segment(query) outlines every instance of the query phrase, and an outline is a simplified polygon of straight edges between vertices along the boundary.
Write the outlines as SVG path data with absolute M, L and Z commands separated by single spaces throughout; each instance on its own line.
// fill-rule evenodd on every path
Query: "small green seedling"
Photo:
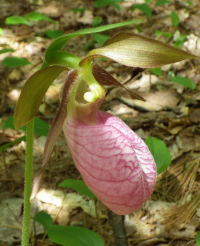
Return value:
M 160 67 L 156 68 L 149 69 L 149 71 L 153 73 L 157 76 L 161 76 L 162 75 L 162 71 Z
M 52 39 L 55 39 L 63 35 L 63 32 L 60 30 L 46 30 L 45 32 L 46 36 Z
M 180 48 L 183 44 L 187 37 L 187 35 L 181 35 L 179 30 L 176 30 L 173 36 L 173 40 L 175 41 L 174 45 L 176 48 Z
M 43 136 L 47 136 L 49 132 L 49 125 L 44 121 L 36 117 L 34 117 L 34 133 L 37 135 Z M 10 117 L 6 120 L 4 122 L 2 126 L 3 130 L 4 129 L 8 128 L 15 129 L 14 122 L 14 117 L 12 116 Z M 26 131 L 26 126 L 24 126 L 19 129 L 19 130 Z
M 196 240 L 197 246 L 200 246 L 200 231 L 197 231 Z
M 161 35 L 168 38 L 173 37 L 173 34 L 168 32 L 163 32 L 159 30 L 156 30 L 155 32 L 157 36 Z
M 174 11 L 172 11 L 171 14 L 171 20 L 173 27 L 177 27 L 179 24 L 179 18 L 178 14 Z
M 167 168 L 171 163 L 171 157 L 168 149 L 164 142 L 162 140 L 152 137 L 148 137 L 145 141 L 150 151 L 154 158 L 157 168 L 157 174 L 160 174 L 166 170 Z
M 95 2 L 95 6 L 96 8 L 103 7 L 108 5 L 112 5 L 113 6 L 120 11 L 121 9 L 120 5 L 117 4 L 117 2 L 124 2 L 124 0 L 96 0 Z
M 81 194 L 82 195 L 95 199 L 97 197 L 94 194 L 82 180 L 67 179 L 65 180 L 58 185 L 58 187 L 67 188 L 71 188 L 75 190 Z
M 138 9 L 142 12 L 149 17 L 153 16 L 152 15 L 152 9 L 146 4 L 136 4 L 132 6 L 131 9 L 132 10 Z
M 192 79 L 190 79 L 178 76 L 174 76 L 170 78 L 170 81 L 172 81 L 179 84 L 183 85 L 183 86 L 188 88 L 192 90 L 194 90 L 196 87 L 196 85 Z
M 5 24 L 8 25 L 25 25 L 30 26 L 30 24 L 28 20 L 24 17 L 20 16 L 9 16 L 11 17 L 7 17 L 5 21 Z
M 62 245 L 71 246 L 104 246 L 104 243 L 101 237 L 96 233 L 88 229 L 81 227 L 72 226 L 64 227 L 66 226 L 53 225 L 53 219 L 46 212 L 42 211 L 40 212 L 39 212 L 35 215 L 34 220 L 44 226 L 47 230 L 48 237 L 49 237 L 52 242 Z
M 82 7 L 84 8 L 74 8 L 70 10 L 74 12 L 75 13 L 79 13 L 77 12 L 83 13 L 86 9 L 86 7 Z
M 52 225 L 53 227 L 53 220 L 50 215 L 43 211 L 39 211 L 41 212 L 36 213 L 33 219 L 35 219 L 33 220 L 39 223 L 48 230 Z
M 5 49 L 0 50 L 0 54 L 11 52 L 15 51 L 12 49 L 5 48 Z
M 161 6 L 161 5 L 173 3 L 172 1 L 166 0 L 159 0 L 155 3 L 155 7 Z
M 53 225 L 47 230 L 48 236 L 50 240 L 56 243 L 61 245 L 72 246 L 105 246 L 105 245 L 102 238 L 96 233 L 91 230 L 81 227 L 71 226 L 67 227 L 63 226 Z
M 26 141 L 26 137 L 24 136 L 22 137 L 21 137 L 15 140 L 8 143 L 4 144 L 0 146 L 0 152 L 2 152 L 6 150 L 8 148 L 16 144 L 16 143 L 20 143 L 22 141 Z
M 186 1 L 186 2 L 189 6 L 193 6 L 194 4 L 190 1 Z M 199 245 L 198 244 L 198 246 L 199 246 Z
M 36 117 L 34 117 L 34 133 L 37 135 L 43 136 L 47 136 L 49 132 L 49 125 L 47 123 L 40 119 Z M 22 141 L 26 141 L 26 137 L 24 136 L 15 140 L 0 146 L 0 150 L 1 152 L 6 150 L 8 148 L 12 146 L 17 143 L 20 143 Z M 10 128 L 14 130 L 15 129 L 14 124 L 14 117 L 12 116 L 5 120 L 2 126 L 2 129 L 5 129 Z M 24 126 L 19 129 L 19 130 L 26 131 L 26 126 Z
M 135 29 L 138 30 L 139 33 L 142 33 L 143 31 L 138 25 L 134 24 Z
M 177 48 L 181 48 L 181 47 L 186 39 L 187 37 L 187 35 L 183 35 L 179 37 L 174 44 L 175 47 Z
M 49 21 L 53 23 L 55 23 L 56 22 L 52 19 L 46 16 L 41 13 L 37 12 L 32 12 L 28 13 L 25 17 L 19 16 L 11 16 L 6 18 L 5 23 L 7 25 L 24 25 L 31 26 L 30 22 L 28 21 L 38 22 L 44 20 Z
M 92 47 L 95 43 L 99 43 L 100 46 L 102 46 L 109 37 L 109 36 L 102 34 L 97 33 L 90 35 L 94 38 L 88 42 L 89 43 L 85 45 L 82 49 L 85 51 Z
M 30 63 L 27 59 L 23 58 L 13 57 L 6 57 L 2 62 L 3 65 L 7 68 L 14 68 L 30 64 Z
M 42 21 L 44 20 L 54 23 L 56 22 L 52 19 L 42 14 L 43 13 L 35 12 L 34 11 L 29 13 L 24 17 L 31 21 L 36 22 Z
M 96 16 L 96 18 L 95 16 L 92 22 L 92 26 L 95 27 L 99 26 L 102 22 L 102 18 L 100 16 Z

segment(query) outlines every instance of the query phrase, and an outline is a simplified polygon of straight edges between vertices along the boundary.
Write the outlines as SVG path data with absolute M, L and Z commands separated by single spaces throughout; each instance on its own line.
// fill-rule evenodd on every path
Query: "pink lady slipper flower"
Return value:
M 95 120 L 94 124 L 88 124 L 76 118 L 70 119 L 67 118 L 64 124 L 63 128 L 65 136 L 72 153 L 75 164 L 82 176 L 86 184 L 103 203 L 114 212 L 121 215 L 129 214 L 139 208 L 149 197 L 153 191 L 156 175 L 156 166 L 153 158 L 144 141 L 139 137 L 126 125 L 122 121 L 116 117 L 100 110 L 96 110 L 94 113 Z
M 34 180 L 31 200 L 35 196 L 39 189 L 41 184 L 44 170 L 58 136 L 63 129 L 68 144 L 71 150 L 74 162 L 77 168 L 81 174 L 86 184 L 103 203 L 114 212 L 121 215 L 129 214 L 137 209 L 149 198 L 153 191 L 156 177 L 156 166 L 153 157 L 142 139 L 134 133 L 131 129 L 115 116 L 99 110 L 105 96 L 104 85 L 113 85 L 122 87 L 127 90 L 130 95 L 133 99 L 144 100 L 143 98 L 133 92 L 128 90 L 101 67 L 93 64 L 93 58 L 100 56 L 113 60 L 127 66 L 135 66 L 145 68 L 151 68 L 190 58 L 196 58 L 195 56 L 155 40 L 130 33 L 119 33 L 105 42 L 103 47 L 92 50 L 87 57 L 80 61 L 78 58 L 67 52 L 59 51 L 62 47 L 64 38 L 62 37 L 49 46 L 46 56 L 46 62 L 49 66 L 42 69 L 29 78 L 23 89 L 15 110 L 15 124 L 18 129 L 35 115 L 37 111 L 43 96 L 51 83 L 66 67 L 71 69 L 68 73 L 61 94 L 61 100 L 59 109 L 53 122 L 46 142 L 42 168 Z
M 104 96 L 104 91 L 102 96 L 93 102 L 86 102 L 91 100 L 91 93 L 87 99 L 87 92 L 84 94 L 85 102 L 78 102 L 79 99 L 71 98 L 68 104 L 68 114 L 63 126 L 63 130 L 67 141 L 72 153 L 75 164 L 87 185 L 102 202 L 115 213 L 123 215 L 128 214 L 139 208 L 149 197 L 153 191 L 156 177 L 156 166 L 153 157 L 142 139 L 136 135 L 133 131 L 118 118 L 105 112 L 98 110 Z M 72 107 L 72 101 L 74 104 Z

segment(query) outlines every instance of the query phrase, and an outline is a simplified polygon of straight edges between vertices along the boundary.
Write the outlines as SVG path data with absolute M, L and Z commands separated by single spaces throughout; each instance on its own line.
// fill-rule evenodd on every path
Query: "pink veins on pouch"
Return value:
M 153 157 L 144 142 L 126 125 L 118 118 L 100 110 L 96 110 L 96 123 L 93 125 L 86 124 L 78 120 L 74 119 L 66 120 L 63 127 L 64 133 L 72 153 L 75 164 L 87 185 L 102 202 L 104 204 L 114 212 L 121 215 L 129 214 L 139 208 L 150 196 L 153 191 L 156 175 L 156 166 Z

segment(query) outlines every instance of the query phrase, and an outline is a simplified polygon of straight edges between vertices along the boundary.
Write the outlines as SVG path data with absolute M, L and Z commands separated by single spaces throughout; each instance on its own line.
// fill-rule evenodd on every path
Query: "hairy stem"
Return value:
M 31 208 L 30 198 L 32 187 L 32 173 L 33 153 L 33 138 L 34 124 L 34 120 L 32 119 L 27 125 L 26 147 L 26 156 L 25 171 L 25 175 L 24 194 L 24 210 L 23 219 L 22 238 L 22 246 L 27 246 L 29 243 L 30 220 Z

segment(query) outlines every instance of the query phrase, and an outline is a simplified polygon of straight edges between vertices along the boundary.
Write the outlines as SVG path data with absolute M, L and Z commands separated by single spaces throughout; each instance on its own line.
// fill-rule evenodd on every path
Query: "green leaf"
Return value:
M 0 151 L 2 152 L 6 150 L 8 148 L 19 142 L 24 141 L 26 141 L 26 137 L 24 136 L 25 137 L 21 137 L 17 139 L 6 144 L 0 146 Z
M 97 17 L 94 17 L 92 22 L 92 26 L 95 27 L 99 26 L 102 22 L 102 18 L 99 16 L 95 16 Z
M 168 32 L 163 32 L 159 30 L 156 30 L 155 32 L 157 36 L 161 35 L 167 37 L 168 38 L 169 37 L 173 37 L 173 34 Z
M 91 48 L 94 44 L 95 43 L 97 43 L 97 41 L 100 45 L 101 46 L 103 45 L 105 41 L 109 38 L 109 36 L 97 33 L 93 34 L 92 35 L 93 39 L 88 42 L 89 43 L 85 45 L 82 49 L 85 51 Z
M 178 37 L 175 43 L 174 42 L 174 46 L 177 48 L 180 48 L 183 44 L 187 37 L 187 35 L 183 35 L 179 37 Z
M 56 22 L 52 19 L 42 14 L 43 13 L 35 12 L 34 11 L 29 13 L 25 16 L 25 17 L 30 20 L 36 22 L 38 22 L 44 20 L 49 21 L 53 23 L 54 23 Z
M 34 133 L 41 136 L 47 136 L 49 132 L 49 125 L 44 121 L 36 117 L 34 117 Z
M 34 117 L 34 133 L 41 136 L 47 136 L 49 131 L 49 125 L 44 121 L 36 117 Z M 12 116 L 10 117 L 3 123 L 2 128 L 4 129 L 8 128 L 15 129 L 14 122 L 14 117 Z M 19 129 L 25 131 L 26 131 L 26 126 L 24 126 Z
M 97 39 L 96 41 L 93 37 L 93 39 L 89 41 L 86 45 L 84 45 L 82 49 L 83 51 L 87 51 L 89 49 L 96 43 L 97 43 Z
M 80 12 L 84 12 L 86 9 L 86 7 L 82 7 L 84 8 L 74 8 L 70 10 L 73 11 L 75 13 Z
M 134 24 L 134 26 L 138 31 L 140 33 L 144 32 L 143 31 L 138 25 Z
M 68 227 L 53 225 L 48 230 L 48 236 L 52 242 L 53 241 L 55 243 L 67 246 L 104 246 L 104 243 L 102 239 L 99 235 L 92 231 L 85 228 L 80 227 L 76 227 L 72 226 Z
M 176 27 L 179 25 L 179 18 L 178 14 L 174 11 L 171 12 L 171 18 L 172 24 L 175 28 Z
M 13 52 L 15 50 L 6 48 L 1 50 L 0 49 L 0 54 L 6 53 L 9 52 Z
M 46 30 L 45 32 L 46 36 L 48 36 L 50 38 L 54 39 L 59 37 L 63 35 L 62 31 L 60 30 Z
M 53 42 L 47 49 L 45 59 L 48 64 L 48 62 L 49 58 L 53 52 L 61 50 L 67 41 L 72 38 L 78 36 L 88 34 L 96 33 L 108 30 L 115 28 L 124 26 L 136 23 L 137 23 L 141 20 L 134 20 L 136 21 L 131 21 L 119 23 L 112 24 L 98 27 L 85 29 L 81 30 L 78 31 L 70 34 L 65 35 L 61 37 L 60 37 Z
M 162 71 L 160 67 L 156 68 L 149 69 L 149 71 L 150 71 L 155 74 L 155 75 L 160 76 L 162 75 Z
M 200 231 L 197 231 L 196 238 L 196 240 L 197 246 L 200 246 Z
M 195 58 L 199 58 L 191 54 L 161 42 L 157 40 L 152 39 L 139 35 L 127 32 L 122 32 L 124 33 L 119 33 L 114 36 L 106 41 L 102 47 L 93 50 L 89 52 L 87 57 L 82 60 L 79 65 L 82 67 L 87 60 L 91 60 L 95 57 L 103 57 L 111 59 L 126 66 L 148 68 L 153 68 L 162 66 L 171 63 L 187 59 Z
M 192 90 L 194 90 L 196 87 L 196 85 L 193 80 L 186 78 L 178 76 L 173 76 L 175 77 L 171 77 L 170 80 L 171 81 L 175 82 L 184 86 Z
M 80 59 L 76 56 L 70 53 L 62 51 L 56 51 L 58 52 L 53 52 L 49 58 L 48 64 L 51 65 L 59 65 L 64 66 L 69 69 L 78 68 L 79 66 Z
M 13 57 L 6 57 L 2 62 L 3 65 L 7 68 L 14 68 L 22 66 L 29 64 L 31 63 L 27 60 L 23 58 Z
M 3 33 L 3 29 L 1 27 L 0 29 L 0 35 L 4 34 Z
M 114 3 L 110 4 L 118 10 L 121 11 L 121 6 L 120 5 L 116 3 Z
M 145 0 L 145 3 L 148 4 L 152 1 L 150 0 Z
M 60 66 L 50 66 L 52 67 L 47 67 L 42 69 L 38 71 L 29 78 L 23 88 L 15 109 L 14 120 L 14 124 L 16 129 L 18 129 L 24 125 L 30 120 L 34 117 L 37 112 L 43 98 L 48 88 L 53 82 L 60 74 L 60 73 L 67 68 Z
M 154 158 L 157 168 L 157 174 L 160 174 L 166 170 L 167 168 L 171 163 L 171 157 L 169 151 L 167 147 L 163 141 L 153 137 L 148 137 L 145 141 L 150 151 Z
M 109 39 L 109 36 L 97 33 L 96 34 L 92 34 L 93 37 L 102 47 L 103 45 L 105 42 L 105 41 Z
M 36 215 L 35 215 L 33 219 L 35 219 L 33 220 L 39 223 L 43 226 L 48 230 L 52 225 L 53 227 L 53 220 L 50 215 L 43 211 L 38 212 Z
M 25 18 L 20 16 L 11 16 L 6 18 L 5 23 L 7 25 L 25 25 L 30 26 L 30 25 L 29 21 Z
M 170 3 L 174 3 L 172 1 L 166 0 L 159 0 L 155 3 L 155 7 L 159 6 Z
M 189 6 L 193 6 L 193 3 L 190 1 L 186 1 L 186 2 Z M 199 246 L 199 245 L 198 244 L 198 246 Z
M 65 180 L 58 185 L 58 187 L 67 188 L 71 188 L 75 190 L 81 194 L 82 195 L 87 196 L 91 198 L 96 198 L 96 197 L 93 193 L 83 181 L 79 180 L 69 179 L 67 179 Z
M 96 8 L 103 7 L 107 5 L 113 4 L 119 2 L 124 2 L 124 0 L 99 0 L 95 1 L 95 6 Z
M 138 9 L 142 12 L 149 17 L 153 16 L 152 15 L 152 9 L 146 4 L 136 4 L 134 5 L 133 5 L 131 9 L 133 10 Z

